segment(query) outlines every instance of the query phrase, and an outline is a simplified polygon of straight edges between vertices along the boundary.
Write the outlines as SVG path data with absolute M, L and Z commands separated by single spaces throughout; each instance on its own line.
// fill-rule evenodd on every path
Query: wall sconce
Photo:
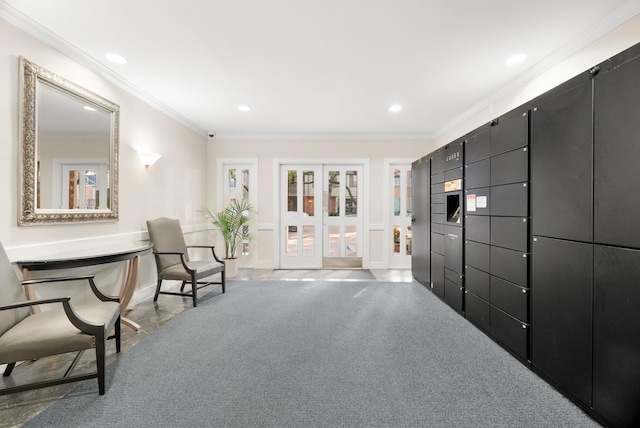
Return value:
M 151 165 L 153 165 L 160 157 L 161 159 L 161 155 L 156 153 L 148 153 L 138 152 L 138 154 L 142 162 L 145 166 L 147 168 Z

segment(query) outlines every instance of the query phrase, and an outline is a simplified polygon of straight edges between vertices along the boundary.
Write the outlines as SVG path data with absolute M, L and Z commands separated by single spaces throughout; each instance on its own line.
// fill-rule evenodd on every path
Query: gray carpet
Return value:
M 107 395 L 99 397 L 95 380 L 83 382 L 72 392 L 27 423 L 26 427 L 95 427 L 120 426 L 143 427 L 189 427 L 193 426 L 246 427 L 587 427 L 597 424 L 419 284 L 370 282 L 294 282 L 268 281 L 230 281 L 227 293 L 204 296 L 197 308 L 187 309 L 107 367 Z

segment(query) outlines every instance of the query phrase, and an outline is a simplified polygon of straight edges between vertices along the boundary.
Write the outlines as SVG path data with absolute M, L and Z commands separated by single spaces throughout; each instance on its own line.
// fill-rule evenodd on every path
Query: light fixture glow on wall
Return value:
M 399 112 L 402 110 L 402 106 L 401 106 L 398 104 L 393 104 L 395 105 L 391 105 L 388 109 L 389 112 L 395 112 L 393 113 Z
M 161 158 L 161 155 L 156 153 L 150 153 L 138 152 L 138 154 L 143 164 L 148 168 L 149 166 L 154 164 L 157 160 Z

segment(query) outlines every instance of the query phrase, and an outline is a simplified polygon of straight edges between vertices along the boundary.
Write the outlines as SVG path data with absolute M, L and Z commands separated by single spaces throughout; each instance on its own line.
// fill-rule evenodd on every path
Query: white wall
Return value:
M 365 209 L 368 213 L 368 223 L 364 225 L 369 246 L 364 248 L 363 262 L 367 268 L 386 268 L 384 210 L 386 206 L 383 199 L 383 189 L 388 183 L 383 174 L 385 158 L 405 158 L 414 160 L 433 150 L 433 142 L 426 140 L 373 140 L 369 141 L 319 140 L 225 140 L 214 138 L 208 140 L 208 181 L 211 185 L 207 188 L 210 207 L 216 208 L 217 192 L 215 164 L 217 158 L 258 158 L 259 181 L 257 211 L 258 232 L 256 241 L 257 253 L 256 268 L 277 268 L 277 237 L 275 233 L 279 219 L 275 215 L 278 202 L 276 189 L 273 189 L 274 177 L 278 177 L 279 171 L 274 170 L 274 162 L 283 159 L 292 160 L 293 164 L 297 159 L 312 160 L 317 159 L 318 163 L 338 162 L 342 159 L 360 159 L 367 160 L 369 164 L 368 188 L 369 192 L 366 198 L 369 204 Z
M 0 198 L 3 202 L 0 212 L 0 240 L 11 258 L 23 257 L 27 254 L 54 253 L 71 246 L 94 245 L 99 242 L 145 238 L 146 220 L 162 216 L 179 218 L 186 231 L 194 234 L 206 227 L 205 221 L 196 210 L 206 204 L 206 137 L 198 134 L 118 87 L 99 75 L 87 69 L 0 18 L 0 92 L 0 183 Z M 18 179 L 19 55 L 24 57 L 120 105 L 119 186 L 119 218 L 117 222 L 18 227 L 18 204 L 19 186 Z M 155 284 L 155 266 L 152 256 L 145 256 L 142 262 L 139 288 Z M 156 152 L 164 155 L 156 164 L 147 169 L 140 162 L 136 151 Z M 121 263 L 105 270 L 117 272 L 105 274 L 120 276 Z

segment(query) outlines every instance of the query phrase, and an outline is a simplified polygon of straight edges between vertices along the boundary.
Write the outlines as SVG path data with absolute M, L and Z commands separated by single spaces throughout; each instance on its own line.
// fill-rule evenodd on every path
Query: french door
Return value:
M 61 164 L 62 173 L 60 191 L 61 194 L 59 206 L 64 209 L 107 209 L 108 168 L 106 164 Z
M 402 269 L 411 268 L 412 240 L 412 206 L 411 202 L 412 194 L 412 177 L 411 164 L 392 163 L 389 168 L 390 172 L 389 180 L 392 191 L 392 197 L 389 205 L 390 209 L 390 229 L 392 245 L 390 247 L 389 268 Z
M 337 267 L 362 267 L 362 241 L 363 213 L 360 205 L 362 189 L 359 183 L 362 179 L 362 165 L 290 165 L 282 164 L 280 174 L 281 197 L 280 206 L 280 267 L 286 269 L 313 269 Z
M 280 176 L 281 193 L 280 210 L 280 234 L 282 238 L 280 248 L 280 264 L 282 268 L 289 269 L 299 268 L 310 269 L 322 268 L 322 186 L 321 182 L 322 166 L 318 165 L 282 165 Z
M 361 255 L 363 215 L 360 203 L 362 199 L 360 196 L 361 188 L 359 184 L 362 179 L 362 167 L 354 165 L 325 165 L 323 181 L 323 217 L 324 221 L 323 234 L 323 267 L 332 268 L 341 267 L 362 268 L 362 259 Z

